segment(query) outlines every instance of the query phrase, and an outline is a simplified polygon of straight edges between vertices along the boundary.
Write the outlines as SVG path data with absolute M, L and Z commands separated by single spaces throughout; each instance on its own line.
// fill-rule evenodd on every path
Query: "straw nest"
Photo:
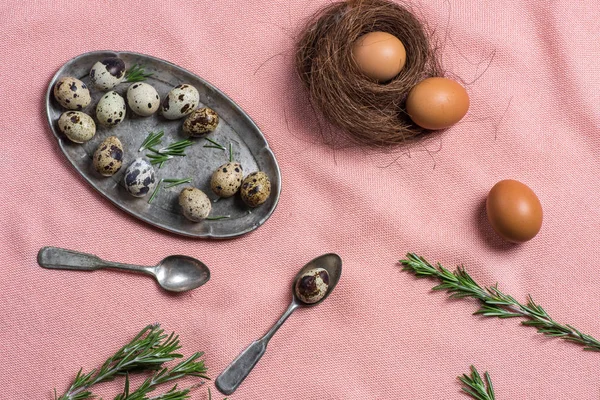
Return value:
M 308 90 L 311 103 L 332 124 L 347 134 L 347 139 L 356 144 L 372 147 L 388 147 L 411 142 L 428 131 L 414 124 L 404 110 L 404 104 L 410 89 L 423 79 L 434 76 L 442 76 L 443 72 L 425 27 L 408 8 L 386 0 L 350 0 L 332 4 L 320 10 L 308 23 L 301 34 L 296 53 L 296 66 L 298 74 Z M 406 64 L 398 76 L 383 84 L 372 81 L 361 73 L 352 56 L 352 46 L 361 35 L 374 31 L 385 31 L 395 36 L 404 44 L 407 55 Z

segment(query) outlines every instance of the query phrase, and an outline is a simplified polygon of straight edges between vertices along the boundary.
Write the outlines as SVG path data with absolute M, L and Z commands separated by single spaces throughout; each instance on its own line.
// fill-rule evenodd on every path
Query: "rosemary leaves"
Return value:
M 57 396 L 55 390 L 55 400 L 82 400 L 96 398 L 90 389 L 96 384 L 112 380 L 121 375 L 126 376 L 123 392 L 116 396 L 114 400 L 137 400 L 148 399 L 147 394 L 157 389 L 159 385 L 175 381 L 184 377 L 196 377 L 204 379 L 209 379 L 206 374 L 207 370 L 201 357 L 204 353 L 198 352 L 172 367 L 165 367 L 163 364 L 184 357 L 177 352 L 181 347 L 178 336 L 173 333 L 167 335 L 159 324 L 145 326 L 133 339 L 105 361 L 101 367 L 84 374 L 80 369 L 68 390 L 62 396 Z M 180 390 L 176 384 L 168 392 L 151 398 L 158 399 L 183 400 L 189 398 L 188 394 L 196 385 Z M 129 372 L 155 371 L 138 387 L 131 390 L 128 377 Z
M 154 74 L 150 73 L 145 73 L 144 69 L 141 65 L 137 64 L 136 64 L 130 68 L 126 73 L 125 78 L 126 82 L 138 82 L 143 81 L 152 76 Z
M 567 324 L 560 324 L 552 319 L 548 313 L 529 296 L 526 304 L 522 304 L 511 296 L 504 293 L 498 289 L 497 285 L 486 287 L 482 287 L 473 280 L 464 267 L 460 266 L 453 272 L 451 272 L 438 263 L 435 267 L 422 257 L 409 252 L 406 259 L 400 261 L 404 270 L 414 273 L 418 277 L 432 277 L 442 282 L 432 290 L 445 290 L 454 298 L 462 298 L 469 297 L 478 299 L 481 303 L 481 307 L 474 313 L 488 317 L 508 318 L 519 317 L 527 319 L 521 322 L 523 325 L 535 327 L 538 332 L 550 337 L 558 337 L 584 346 L 584 350 L 593 351 L 600 351 L 600 341 Z
M 490 376 L 487 370 L 484 374 L 485 382 L 484 381 L 475 367 L 471 365 L 471 375 L 464 374 L 458 378 L 463 385 L 462 390 L 464 392 L 476 400 L 495 400 L 494 390 Z

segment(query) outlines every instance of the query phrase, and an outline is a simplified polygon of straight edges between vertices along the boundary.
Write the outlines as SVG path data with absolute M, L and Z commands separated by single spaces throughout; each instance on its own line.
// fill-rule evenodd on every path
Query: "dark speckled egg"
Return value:
M 304 273 L 296 283 L 296 287 L 295 288 L 296 294 L 301 301 L 308 304 L 312 304 L 317 302 L 325 296 L 329 287 L 329 274 L 324 268 L 315 268 Z
M 138 158 L 132 162 L 127 169 L 124 176 L 124 184 L 127 191 L 132 195 L 136 197 L 143 197 L 153 190 L 156 184 L 154 167 L 147 161 L 142 158 Z
M 203 137 L 213 132 L 217 128 L 219 121 L 219 116 L 215 111 L 207 107 L 203 107 L 196 110 L 189 115 L 184 122 L 183 127 L 183 131 L 187 136 L 196 137 Z
M 93 165 L 97 172 L 104 176 L 111 176 L 118 172 L 122 166 L 123 154 L 123 146 L 119 139 L 115 136 L 110 136 L 101 143 L 96 150 L 93 156 Z
M 199 104 L 199 93 L 196 88 L 188 84 L 183 84 L 177 86 L 170 91 L 162 104 L 161 111 L 164 118 L 171 120 L 180 119 L 193 112 Z
M 58 80 L 55 85 L 53 91 L 54 96 L 61 106 L 67 109 L 74 110 L 81 110 L 87 107 L 91 103 L 91 98 L 89 90 L 85 84 L 80 80 L 73 77 L 63 77 Z
M 93 86 L 100 90 L 106 91 L 111 89 L 123 81 L 126 73 L 126 67 L 124 61 L 117 57 L 110 57 L 98 62 L 94 64 L 90 71 L 90 79 Z
M 211 202 L 207 195 L 199 189 L 191 187 L 186 187 L 180 193 L 179 198 L 179 202 L 184 216 L 191 221 L 195 222 L 199 222 L 207 218 L 210 213 L 212 207 Z
M 84 143 L 91 139 L 96 134 L 96 126 L 94 120 L 88 115 L 79 111 L 65 111 L 60 117 L 58 121 L 58 126 L 61 132 L 63 132 L 73 143 Z
M 243 177 L 243 172 L 241 164 L 234 162 L 230 162 L 220 166 L 212 175 L 211 180 L 211 188 L 214 193 L 221 197 L 227 198 L 235 195 L 241 186 Z
M 111 91 L 102 96 L 96 107 L 96 117 L 99 123 L 104 126 L 111 127 L 116 126 L 124 120 L 126 113 L 126 108 L 124 99 L 115 91 Z
M 264 203 L 269 198 L 271 191 L 271 184 L 267 175 L 261 171 L 260 171 L 249 174 L 243 181 L 240 191 L 241 197 L 245 204 L 251 207 L 256 207 Z

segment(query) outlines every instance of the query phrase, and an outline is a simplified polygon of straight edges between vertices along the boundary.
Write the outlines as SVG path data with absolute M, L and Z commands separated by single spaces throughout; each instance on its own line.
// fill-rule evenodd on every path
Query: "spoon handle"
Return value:
M 218 377 L 215 382 L 216 387 L 225 395 L 229 395 L 234 392 L 258 362 L 265 352 L 266 348 L 268 342 L 262 339 L 253 342 L 234 360 L 231 363 Z
M 263 355 L 266 350 L 267 345 L 270 339 L 298 306 L 297 302 L 293 301 L 288 308 L 280 318 L 266 334 L 260 339 L 253 342 L 241 353 L 231 363 L 218 377 L 215 382 L 217 389 L 224 394 L 228 395 L 232 394 L 248 375 Z
M 48 246 L 39 250 L 37 259 L 39 265 L 45 268 L 56 269 L 81 270 L 91 271 L 103 268 L 114 268 L 140 272 L 151 274 L 152 267 L 146 267 L 112 262 L 104 260 L 94 255 L 55 247 Z
M 93 255 L 55 247 L 43 247 L 38 253 L 37 261 L 39 265 L 45 268 L 58 269 L 86 270 L 91 271 L 104 267 L 108 264 L 98 257 Z

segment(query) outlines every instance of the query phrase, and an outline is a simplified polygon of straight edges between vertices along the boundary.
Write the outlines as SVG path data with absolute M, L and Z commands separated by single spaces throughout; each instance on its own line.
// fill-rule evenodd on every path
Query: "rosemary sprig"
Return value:
M 530 295 L 526 304 L 522 304 L 512 297 L 500 291 L 496 285 L 488 287 L 482 287 L 475 282 L 466 271 L 463 266 L 459 266 L 455 271 L 451 272 L 438 263 L 435 267 L 422 257 L 409 252 L 406 259 L 400 261 L 404 270 L 412 272 L 418 277 L 432 277 L 438 279 L 441 283 L 433 288 L 433 290 L 446 290 L 452 298 L 462 298 L 469 297 L 478 299 L 482 303 L 480 308 L 474 313 L 489 317 L 507 318 L 518 317 L 527 319 L 521 322 L 523 325 L 535 327 L 539 333 L 552 337 L 558 337 L 584 346 L 584 350 L 600 352 L 600 341 L 589 335 L 583 333 L 572 326 L 560 324 L 553 320 L 543 308 L 534 302 Z
M 157 151 L 158 154 L 161 154 L 177 156 L 185 156 L 184 152 L 187 147 L 192 146 L 193 142 L 187 139 L 171 143 L 167 146 Z M 153 149 L 148 149 L 151 150 Z
M 178 336 L 173 333 L 167 336 L 158 324 L 146 326 L 127 344 L 117 351 L 113 356 L 109 357 L 99 369 L 94 369 L 84 375 L 81 368 L 70 387 L 58 400 L 81 400 L 95 398 L 89 388 L 99 383 L 109 381 L 120 375 L 135 371 L 163 371 L 163 364 L 183 356 L 176 351 L 181 348 Z M 187 364 L 183 363 L 185 368 L 176 370 L 176 375 L 167 375 L 181 377 L 190 374 L 203 377 L 206 371 L 200 372 L 199 366 L 194 364 L 194 368 L 186 369 L 190 364 L 189 359 L 193 363 L 198 358 L 194 355 L 187 360 Z
M 471 365 L 471 375 L 464 374 L 458 378 L 464 385 L 461 389 L 471 397 L 477 400 L 495 400 L 494 390 L 490 376 L 488 372 L 484 372 L 485 383 L 475 367 Z
M 147 395 L 161 385 L 181 378 L 190 376 L 209 379 L 206 375 L 207 370 L 202 360 L 196 362 L 204 353 L 197 352 L 187 359 L 181 362 L 172 368 L 163 368 L 159 371 L 155 372 L 151 377 L 146 378 L 142 384 L 133 392 L 129 393 L 129 380 L 127 375 L 124 391 L 114 398 L 117 400 L 147 400 L 151 399 L 174 400 L 181 400 L 189 398 L 189 392 L 197 386 L 194 386 L 180 390 L 176 384 L 166 393 L 150 398 Z
M 130 68 L 126 73 L 125 78 L 126 82 L 138 82 L 143 81 L 152 76 L 154 74 L 150 73 L 145 73 L 144 71 L 144 67 L 138 64 L 136 64 Z
M 151 152 L 145 155 L 151 160 L 150 162 L 152 165 L 159 164 L 159 168 L 162 168 L 163 164 L 167 161 L 175 157 L 175 156 L 182 157 L 186 156 L 185 149 L 193 144 L 193 142 L 187 139 L 179 141 L 169 144 L 169 145 L 158 150 L 153 147 L 146 147 Z
M 150 132 L 138 150 L 138 152 L 144 151 L 145 150 L 149 148 L 152 148 L 160 144 L 164 135 L 164 131 L 162 129 L 161 131 L 154 133 L 156 132 Z
M 163 179 L 161 179 L 156 186 L 150 197 L 147 202 L 149 205 L 152 202 L 159 191 L 162 183 L 163 181 Z
M 227 219 L 231 217 L 230 215 L 226 215 L 222 216 L 214 216 L 205 218 L 205 220 L 216 220 Z
M 164 188 L 169 188 L 186 183 L 187 183 L 191 182 L 192 178 L 186 178 L 184 179 L 161 179 L 156 186 L 151 196 L 148 200 L 148 204 L 150 204 L 153 200 L 159 191 L 163 182 L 171 183 L 169 185 L 165 185 Z
M 209 148 L 216 148 L 220 149 L 224 151 L 226 150 L 226 148 L 217 142 L 209 138 L 205 138 L 208 142 L 212 144 L 213 145 L 205 145 L 202 147 Z
M 192 178 L 187 178 L 183 179 L 164 179 L 163 181 L 171 184 L 167 185 L 165 185 L 165 188 L 169 188 L 180 185 L 186 183 L 188 183 L 192 181 Z

